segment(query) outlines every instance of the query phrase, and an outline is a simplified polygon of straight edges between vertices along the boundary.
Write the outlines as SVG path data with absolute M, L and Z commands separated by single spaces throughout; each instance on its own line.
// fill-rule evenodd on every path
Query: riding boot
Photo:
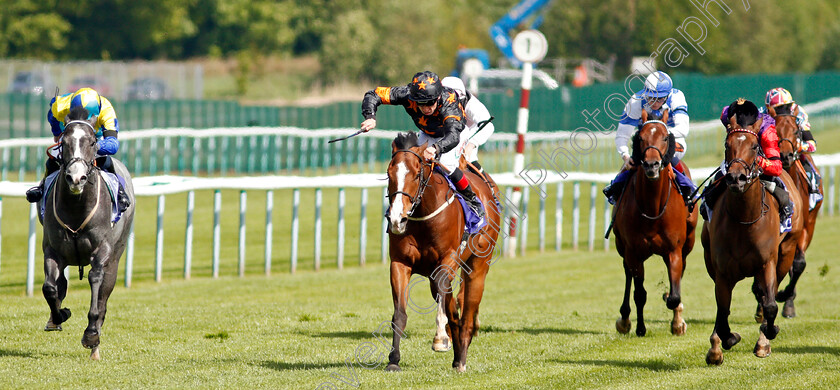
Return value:
M 485 213 L 483 208 L 475 193 L 473 191 L 467 179 L 459 168 L 455 168 L 449 176 L 450 179 L 458 191 L 468 203 L 470 207 L 478 217 L 484 217 Z
M 482 218 L 486 215 L 483 207 L 476 195 L 469 185 L 462 190 L 459 190 L 459 192 L 464 198 L 468 202 L 469 206 L 478 217 Z
M 787 219 L 791 217 L 793 213 L 793 206 L 788 193 L 783 187 L 783 185 L 779 184 L 782 181 L 778 178 L 774 178 L 775 186 L 773 193 L 777 200 L 779 204 L 780 221 L 784 224 Z
M 697 187 L 688 177 L 678 170 L 674 169 L 675 179 L 679 187 L 680 192 L 686 205 L 693 209 L 692 195 L 693 195 Z
M 615 205 L 618 199 L 623 191 L 630 176 L 633 171 L 621 171 L 602 191 L 611 205 Z
M 56 171 L 60 169 L 60 165 L 55 159 L 49 158 L 46 163 L 46 171 L 42 179 L 37 186 L 33 187 L 26 191 L 26 197 L 27 201 L 31 203 L 35 203 L 41 200 L 43 196 L 44 190 L 45 180 L 47 176 Z
M 821 178 L 814 167 L 809 159 L 803 154 L 800 157 L 803 167 L 806 172 L 806 176 L 808 180 L 809 188 L 809 193 L 819 193 L 819 189 L 821 182 Z
M 117 194 L 117 198 L 118 208 L 120 213 L 124 212 L 130 205 L 131 201 L 124 189 L 125 185 L 124 180 L 120 175 L 115 172 L 115 168 L 110 155 L 97 157 L 97 164 L 102 170 L 113 174 L 117 177 L 119 184 Z

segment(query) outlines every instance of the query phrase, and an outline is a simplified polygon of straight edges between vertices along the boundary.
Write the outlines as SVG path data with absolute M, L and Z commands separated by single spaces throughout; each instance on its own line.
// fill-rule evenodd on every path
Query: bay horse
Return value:
M 804 224 L 803 202 L 790 176 L 784 171 L 780 176 L 787 187 L 795 210 L 792 220 L 792 230 L 780 235 L 779 206 L 774 196 L 770 195 L 758 178 L 761 170 L 757 163 L 761 150 L 757 132 L 761 127 L 762 121 L 760 117 L 753 123 L 749 123 L 733 113 L 725 143 L 725 161 L 726 171 L 724 179 L 728 189 L 717 199 L 713 209 L 718 210 L 710 222 L 704 222 L 701 235 L 707 272 L 714 282 L 717 307 L 715 324 L 710 340 L 711 347 L 706 356 L 707 364 L 721 365 L 723 361 L 722 347 L 728 350 L 742 339 L 739 334 L 731 331 L 728 320 L 733 289 L 737 282 L 747 277 L 754 277 L 753 292 L 764 315 L 753 354 L 759 357 L 766 357 L 771 353 L 770 342 L 779 333 L 779 327 L 775 324 L 778 308 L 775 300 L 779 284 L 791 267 Z
M 81 341 L 83 346 L 92 350 L 90 359 L 99 360 L 100 333 L 106 312 L 107 301 L 116 283 L 119 259 L 125 249 L 135 211 L 134 192 L 128 169 L 119 161 L 112 158 L 115 171 L 125 179 L 125 190 L 132 202 L 116 223 L 112 223 L 112 199 L 99 169 L 95 164 L 97 139 L 95 135 L 96 116 L 87 121 L 88 111 L 82 107 L 71 109 L 61 140 L 60 169 L 52 191 L 44 198 L 45 208 L 43 223 L 43 244 L 45 281 L 42 290 L 50 309 L 50 315 L 45 331 L 62 330 L 61 326 L 71 315 L 70 309 L 60 307 L 67 292 L 68 282 L 63 271 L 66 266 L 79 266 L 81 279 L 83 266 L 91 266 L 88 276 L 91 292 L 91 300 L 88 316 L 88 324 Z
M 465 223 L 463 211 L 454 200 L 455 193 L 450 188 L 443 174 L 433 169 L 434 163 L 428 162 L 421 156 L 427 145 L 418 145 L 417 133 L 399 133 L 392 144 L 392 158 L 387 169 L 388 183 L 389 212 L 386 216 L 389 230 L 390 278 L 394 309 L 392 320 L 394 333 L 387 371 L 400 371 L 400 343 L 407 321 L 407 306 L 410 277 L 415 273 L 429 278 L 433 298 L 444 303 L 448 324 L 447 332 L 454 345 L 453 367 L 460 373 L 466 370 L 467 350 L 477 329 L 475 321 L 483 293 L 485 278 L 490 266 L 499 229 L 500 214 L 490 190 L 478 176 L 471 172 L 464 171 L 473 189 L 485 206 L 487 225 L 478 233 L 470 236 L 465 246 L 461 245 Z M 460 266 L 461 287 L 464 297 L 459 316 L 452 282 Z
M 800 129 L 795 120 L 800 111 L 798 106 L 791 110 L 792 104 L 788 104 L 769 108 L 768 113 L 775 119 L 783 167 L 790 176 L 803 199 L 805 206 L 809 207 L 810 197 L 810 189 L 809 180 L 800 159 L 807 158 L 814 170 L 818 172 L 817 168 L 813 161 L 808 154 L 799 154 L 799 147 L 802 142 Z M 790 272 L 790 280 L 785 289 L 779 292 L 776 298 L 778 302 L 785 302 L 782 312 L 782 317 L 791 318 L 795 316 L 795 307 L 794 300 L 796 296 L 795 288 L 799 278 L 806 268 L 805 253 L 813 238 L 818 212 L 822 205 L 822 199 L 815 204 L 814 209 L 808 211 L 802 236 L 797 244 L 797 249 Z M 822 183 L 819 183 L 819 193 L 823 193 Z
M 661 120 L 648 120 L 647 112 L 642 113 L 642 127 L 633 137 L 633 159 L 636 171 L 630 179 L 613 212 L 616 249 L 622 258 L 625 275 L 625 290 L 620 311 L 621 316 L 616 322 L 616 330 L 623 334 L 628 333 L 631 327 L 629 298 L 632 280 L 635 285 L 634 299 L 637 310 L 636 334 L 643 337 L 646 333 L 643 312 L 647 294 L 644 288 L 644 261 L 653 255 L 661 256 L 667 268 L 670 284 L 669 293 L 664 297 L 667 308 L 674 311 L 670 331 L 675 335 L 684 335 L 688 327 L 681 315 L 683 308 L 680 285 L 685 267 L 685 259 L 693 248 L 698 214 L 697 210 L 689 211 L 675 181 L 671 160 L 675 152 L 674 136 L 667 130 L 668 111 L 665 111 Z M 686 167 L 683 172 L 690 178 L 690 173 Z

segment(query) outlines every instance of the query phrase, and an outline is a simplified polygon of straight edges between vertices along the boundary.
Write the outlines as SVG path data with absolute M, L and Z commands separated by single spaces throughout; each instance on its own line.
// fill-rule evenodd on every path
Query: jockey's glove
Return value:
M 102 139 L 98 142 L 99 148 L 97 153 L 100 155 L 113 155 L 118 151 L 119 147 L 119 142 L 117 138 L 113 136 L 107 136 Z

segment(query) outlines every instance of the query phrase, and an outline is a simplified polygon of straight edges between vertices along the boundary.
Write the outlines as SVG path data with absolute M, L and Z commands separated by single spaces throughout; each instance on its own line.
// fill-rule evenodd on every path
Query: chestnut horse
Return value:
M 392 158 L 388 167 L 388 193 L 390 208 L 388 215 L 390 263 L 390 277 L 394 307 L 392 322 L 394 333 L 387 371 L 400 371 L 400 343 L 406 324 L 410 276 L 418 274 L 429 278 L 433 297 L 444 305 L 447 319 L 447 332 L 454 344 L 454 358 L 452 366 L 459 372 L 465 372 L 467 350 L 477 329 L 476 318 L 483 293 L 485 278 L 492 260 L 499 231 L 500 212 L 497 208 L 491 191 L 480 178 L 471 172 L 464 171 L 473 189 L 485 206 L 487 225 L 478 233 L 470 236 L 465 246 L 461 246 L 465 223 L 464 214 L 444 176 L 433 169 L 434 163 L 427 161 L 421 156 L 427 145 L 418 145 L 417 133 L 399 133 L 392 145 Z M 459 317 L 452 281 L 461 267 L 461 289 L 464 296 Z
M 750 125 L 741 126 L 733 115 L 725 142 L 725 165 L 727 169 L 724 179 L 728 189 L 717 199 L 713 209 L 718 210 L 710 222 L 704 222 L 701 237 L 707 271 L 714 282 L 717 307 L 716 320 L 710 340 L 711 346 L 706 357 L 706 363 L 718 365 L 723 362 L 722 345 L 727 351 L 741 340 L 741 335 L 731 331 L 728 320 L 733 289 L 737 282 L 747 277 L 755 277 L 753 291 L 764 315 L 759 338 L 753 351 L 757 357 L 767 357 L 770 353 L 770 341 L 779 333 L 779 327 L 774 324 L 778 309 L 775 300 L 779 284 L 791 267 L 804 224 L 803 202 L 791 178 L 785 171 L 780 175 L 789 190 L 790 198 L 794 205 L 791 232 L 779 234 L 780 223 L 777 200 L 765 188 L 759 179 L 760 171 L 757 162 L 760 151 L 758 131 L 762 123 L 761 119 Z
M 769 108 L 768 113 L 775 119 L 783 167 L 789 174 L 803 199 L 805 206 L 809 207 L 810 193 L 809 180 L 801 162 L 800 158 L 807 158 L 814 170 L 818 172 L 816 166 L 808 154 L 799 154 L 799 147 L 802 142 L 800 130 L 796 120 L 799 110 L 798 105 L 793 111 L 790 104 Z M 810 210 L 805 220 L 804 231 L 797 245 L 797 250 L 790 273 L 790 281 L 786 288 L 778 293 L 776 299 L 780 302 L 785 302 L 782 312 L 783 317 L 791 318 L 795 316 L 795 309 L 794 300 L 796 296 L 795 288 L 798 280 L 806 267 L 805 253 L 813 237 L 817 216 L 822 204 L 822 199 L 815 204 L 814 209 Z M 823 193 L 822 183 L 820 183 L 819 192 Z
M 675 151 L 674 138 L 667 129 L 668 112 L 666 110 L 661 121 L 655 120 L 648 121 L 647 112 L 642 113 L 643 127 L 633 136 L 633 159 L 636 172 L 632 176 L 614 210 L 614 223 L 616 250 L 622 256 L 626 279 L 624 296 L 620 311 L 621 316 L 616 322 L 616 329 L 621 333 L 627 334 L 631 328 L 629 298 L 632 280 L 635 285 L 634 299 L 637 310 L 636 334 L 643 337 L 646 332 L 643 314 L 647 294 L 644 288 L 644 261 L 653 255 L 661 256 L 667 268 L 671 288 L 665 299 L 666 305 L 674 314 L 671 324 L 671 332 L 676 335 L 684 335 L 687 326 L 681 315 L 683 309 L 680 286 L 685 266 L 685 258 L 693 248 L 698 214 L 696 210 L 689 212 L 674 178 L 673 168 L 670 163 Z M 684 173 L 690 178 L 690 173 L 686 167 Z

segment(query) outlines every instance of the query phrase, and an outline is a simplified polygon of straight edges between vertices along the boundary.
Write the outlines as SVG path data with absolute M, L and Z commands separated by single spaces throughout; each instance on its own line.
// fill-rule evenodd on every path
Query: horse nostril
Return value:
M 87 176 L 86 175 L 82 175 L 80 178 L 80 182 L 85 182 L 87 180 Z
M 746 182 L 747 180 L 747 176 L 743 173 L 738 176 L 738 181 L 741 182 Z

